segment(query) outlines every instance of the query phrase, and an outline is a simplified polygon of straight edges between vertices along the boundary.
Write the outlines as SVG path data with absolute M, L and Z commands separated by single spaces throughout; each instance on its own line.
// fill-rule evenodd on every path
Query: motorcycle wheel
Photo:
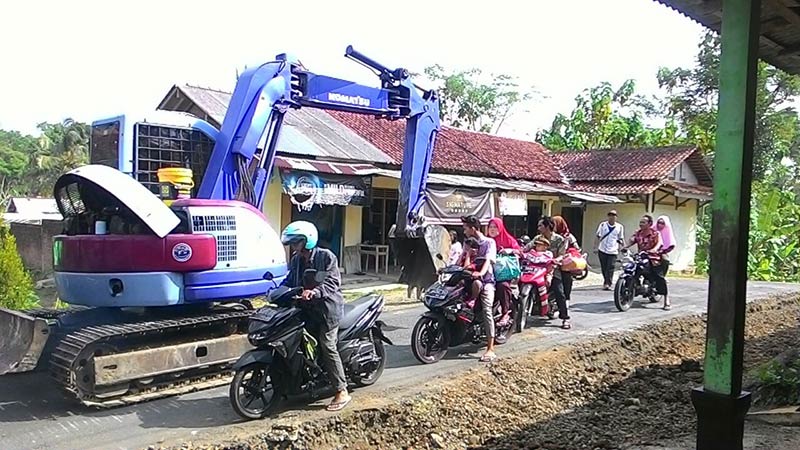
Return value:
M 631 306 L 633 300 L 634 294 L 632 290 L 632 286 L 627 286 L 629 283 L 627 279 L 621 278 L 617 280 L 614 290 L 614 302 L 617 309 L 622 312 L 627 311 Z
M 525 328 L 527 324 L 528 314 L 528 307 L 530 299 L 530 294 L 522 296 L 519 300 L 514 302 L 516 306 L 516 310 L 514 316 L 514 326 L 516 332 L 522 332 Z
M 269 375 L 270 366 L 262 363 L 252 363 L 238 370 L 235 374 L 229 389 L 229 398 L 234 411 L 243 418 L 251 420 L 266 418 L 277 405 L 281 396 L 276 390 Z M 265 397 L 265 391 L 271 390 L 269 398 Z M 251 406 L 258 399 L 259 408 Z
M 573 275 L 574 280 L 579 280 L 579 281 L 584 279 L 587 278 L 589 270 L 587 269 L 589 268 L 585 268 L 581 273 L 577 275 Z
M 437 362 L 443 358 L 447 352 L 449 344 L 449 337 L 446 331 L 443 319 L 437 319 L 423 316 L 418 320 L 413 329 L 411 346 L 412 352 L 416 359 L 424 364 L 431 364 Z M 433 345 L 425 346 L 429 339 L 435 339 Z M 430 336 L 432 332 L 434 336 Z
M 373 337 L 373 343 L 377 357 L 381 359 L 380 360 L 377 367 L 365 376 L 356 376 L 353 380 L 354 384 L 359 387 L 365 387 L 374 384 L 381 376 L 384 370 L 386 362 L 386 353 L 383 341 L 377 337 Z

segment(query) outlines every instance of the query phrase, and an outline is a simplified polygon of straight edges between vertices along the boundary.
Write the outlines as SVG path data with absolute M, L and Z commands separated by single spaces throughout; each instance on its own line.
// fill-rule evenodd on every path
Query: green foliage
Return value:
M 800 359 L 794 358 L 782 363 L 781 361 L 776 360 L 772 360 L 759 367 L 757 371 L 757 378 L 758 384 L 756 396 L 759 404 L 786 405 L 796 404 L 800 399 Z
M 26 271 L 18 253 L 15 239 L 8 226 L 0 219 L 0 307 L 16 310 L 28 309 L 38 306 L 38 299 L 35 293 L 30 275 Z
M 4 205 L 7 199 L 16 194 L 14 187 L 23 177 L 29 165 L 29 156 L 36 150 L 36 143 L 35 139 L 29 136 L 25 136 L 15 131 L 10 131 L 0 130 L 0 206 Z
M 635 81 L 628 80 L 615 90 L 610 83 L 606 82 L 585 90 L 576 99 L 576 105 L 569 117 L 558 113 L 549 130 L 539 131 L 536 140 L 549 149 L 556 151 L 629 147 L 658 146 L 673 143 L 676 139 L 676 129 L 671 122 L 662 128 L 646 126 L 645 120 L 654 109 L 653 104 L 635 92 Z
M 482 71 L 476 68 L 464 71 L 447 72 L 440 64 L 425 68 L 424 73 L 435 85 L 440 97 L 440 104 L 443 122 L 452 126 L 476 131 L 497 133 L 505 121 L 517 110 L 533 99 L 533 90 L 522 91 L 516 78 L 506 74 L 490 75 L 487 82 L 482 81 Z
M 15 131 L 0 130 L 0 205 L 4 205 L 6 200 L 11 196 L 40 197 L 51 197 L 53 186 L 58 177 L 68 171 L 87 163 L 89 159 L 89 145 L 90 127 L 86 124 L 67 119 L 60 123 L 53 124 L 44 122 L 38 125 L 41 134 L 38 138 L 21 134 Z
M 716 141 L 720 43 L 717 36 L 709 32 L 700 41 L 695 68 L 660 68 L 656 78 L 665 95 L 650 102 L 635 93 L 635 85 L 629 80 L 616 90 L 607 82 L 586 90 L 576 100 L 576 106 L 570 116 L 557 115 L 550 129 L 539 132 L 536 139 L 546 147 L 556 151 L 570 150 L 687 144 L 699 147 L 713 164 Z M 800 78 L 760 62 L 758 68 L 758 85 L 756 101 L 756 127 L 755 140 L 748 271 L 750 279 L 770 281 L 800 281 L 800 199 L 800 120 L 791 103 L 800 93 Z M 706 206 L 698 216 L 697 233 L 696 270 L 701 273 L 708 272 L 711 223 L 710 208 Z M 644 126 L 647 120 L 659 121 L 665 124 L 662 128 Z
M 666 96 L 661 102 L 662 114 L 676 123 L 683 139 L 696 145 L 708 155 L 713 155 L 715 147 L 719 69 L 720 37 L 708 31 L 700 43 L 695 67 L 691 69 L 679 68 L 673 69 L 661 68 L 657 75 L 659 85 L 666 91 Z M 797 112 L 791 104 L 794 97 L 800 95 L 800 77 L 791 75 L 760 61 L 758 67 L 758 80 L 756 96 L 756 121 L 753 176 L 757 181 L 764 181 L 771 169 L 785 157 L 797 159 L 800 154 L 798 150 L 798 121 Z

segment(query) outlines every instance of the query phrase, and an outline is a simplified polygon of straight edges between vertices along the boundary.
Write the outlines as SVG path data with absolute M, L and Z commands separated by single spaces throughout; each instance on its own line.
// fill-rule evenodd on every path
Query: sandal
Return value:
M 666 311 L 672 310 L 671 309 L 671 303 L 667 303 L 669 304 L 665 304 L 662 309 Z
M 564 320 L 563 319 L 561 328 L 565 330 L 571 329 L 571 324 L 568 320 Z
M 505 313 L 498 322 L 497 324 L 499 327 L 503 327 L 507 326 L 510 322 L 510 313 Z
M 338 402 L 333 402 L 333 401 L 326 407 L 327 411 L 334 412 L 342 410 L 352 399 L 352 397 L 351 396 L 346 399 L 342 401 Z
M 496 354 L 485 354 L 478 360 L 481 362 L 492 362 L 497 359 L 497 358 Z

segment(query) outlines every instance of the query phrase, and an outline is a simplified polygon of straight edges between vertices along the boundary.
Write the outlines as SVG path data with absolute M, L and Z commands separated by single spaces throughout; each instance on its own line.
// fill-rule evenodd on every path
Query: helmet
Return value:
M 305 241 L 305 249 L 310 250 L 317 246 L 318 240 L 318 231 L 315 225 L 306 221 L 295 221 L 286 226 L 281 235 L 281 242 L 285 245 L 290 245 L 304 239 Z

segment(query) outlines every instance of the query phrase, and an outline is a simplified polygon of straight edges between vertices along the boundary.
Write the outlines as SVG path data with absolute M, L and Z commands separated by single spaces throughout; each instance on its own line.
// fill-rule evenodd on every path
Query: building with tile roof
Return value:
M 595 230 L 610 208 L 618 209 L 623 224 L 636 225 L 641 214 L 666 214 L 671 217 L 680 245 L 672 267 L 685 269 L 693 265 L 696 218 L 699 206 L 710 199 L 711 172 L 698 151 L 690 147 L 601 150 L 553 153 L 537 143 L 443 126 L 435 145 L 428 191 L 439 189 L 451 196 L 484 190 L 495 198 L 486 214 L 502 215 L 510 231 L 518 235 L 536 233 L 536 223 L 542 214 L 561 214 L 569 223 L 573 233 L 586 248 L 593 244 Z M 307 171 L 326 174 L 358 175 L 370 178 L 371 204 L 364 206 L 341 206 L 334 217 L 305 217 L 306 212 L 298 211 L 281 191 L 281 176 L 274 176 L 265 201 L 265 213 L 277 228 L 301 217 L 330 222 L 333 234 L 342 234 L 337 250 L 363 241 L 384 243 L 396 210 L 399 173 L 403 153 L 404 122 L 383 120 L 366 115 L 303 108 L 287 112 L 277 149 L 276 172 Z M 159 105 L 159 109 L 189 112 L 220 128 L 231 93 L 186 85 L 174 85 Z M 511 205 L 512 200 L 524 206 L 507 215 L 503 200 Z M 455 224 L 450 220 L 441 220 L 442 224 Z

